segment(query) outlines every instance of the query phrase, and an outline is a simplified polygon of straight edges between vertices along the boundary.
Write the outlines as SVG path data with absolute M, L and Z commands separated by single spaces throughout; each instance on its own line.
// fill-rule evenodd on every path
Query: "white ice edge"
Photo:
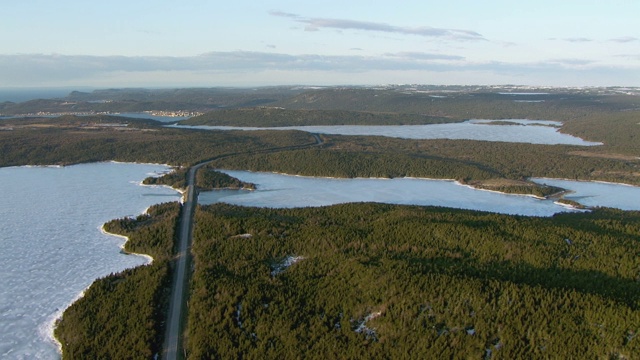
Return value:
M 398 177 L 394 178 L 384 177 L 342 177 L 320 176 L 293 174 L 275 171 L 257 171 L 249 170 L 227 169 L 217 168 L 213 170 L 224 173 L 230 175 L 225 172 L 240 171 L 249 173 L 260 174 L 270 174 L 286 176 L 302 178 L 315 179 L 347 180 L 382 180 L 405 179 L 425 180 L 432 181 L 445 181 L 456 182 L 456 179 L 425 178 L 417 177 Z
M 572 205 L 556 201 L 556 202 L 553 203 L 555 204 L 562 207 L 580 212 L 585 212 L 589 210 L 587 209 L 582 209 Z
M 636 188 L 640 187 L 640 186 L 636 185 L 619 182 L 613 182 L 597 180 L 585 180 L 579 179 L 559 178 L 537 177 L 532 177 L 528 179 L 539 184 L 541 183 L 539 181 L 549 180 L 547 181 L 569 181 L 574 182 L 591 183 L 595 183 L 613 185 L 618 185 L 631 187 Z
M 106 235 L 111 236 L 125 240 L 119 246 L 123 253 L 127 255 L 139 256 L 147 260 L 148 261 L 144 264 L 138 266 L 141 266 L 148 265 L 152 263 L 154 259 L 150 255 L 146 254 L 137 253 L 126 251 L 125 248 L 126 244 L 129 240 L 130 239 L 126 236 L 108 232 L 104 229 L 104 225 L 103 225 L 99 228 L 101 233 Z M 147 208 L 143 214 L 147 213 L 146 212 L 149 208 Z
M 98 163 L 103 162 L 107 163 L 124 164 L 148 165 L 161 166 L 167 167 L 173 170 L 177 167 L 169 164 L 155 163 L 135 162 L 129 162 L 125 161 L 125 162 L 113 160 L 107 160 L 109 161 L 105 161 L 91 162 L 92 163 Z
M 85 293 L 99 278 L 93 280 L 91 284 L 80 292 L 70 303 L 64 306 L 64 308 L 59 309 L 42 325 L 40 330 L 46 339 L 51 342 L 57 347 L 58 353 L 62 354 L 62 345 L 58 339 L 56 338 L 54 333 L 58 322 L 61 320 L 64 312 L 77 301 L 83 297 Z M 105 230 L 103 225 L 98 228 L 102 234 L 119 238 L 125 241 L 119 246 L 124 252 L 124 246 L 129 239 L 127 236 L 111 233 Z M 138 256 L 145 259 L 146 263 L 134 267 L 150 265 L 154 259 L 150 255 L 130 252 L 126 252 L 126 255 Z M 149 208 L 147 208 L 142 214 L 146 213 Z M 120 271 L 127 270 L 124 269 Z
M 166 188 L 174 191 L 182 195 L 178 201 L 179 203 L 184 204 L 186 193 L 186 192 L 187 191 L 174 188 L 168 185 L 160 184 L 145 184 L 142 181 L 136 182 L 136 184 L 143 187 L 147 187 Z M 141 214 L 146 214 L 149 208 L 148 208 Z
M 57 324 L 62 318 L 64 312 L 77 301 L 83 297 L 85 293 L 93 284 L 99 278 L 95 278 L 89 286 L 81 291 L 70 303 L 59 309 L 44 323 L 39 328 L 40 334 L 47 340 L 55 345 L 59 354 L 62 355 L 62 345 L 59 340 L 55 337 L 55 331 Z M 120 248 L 126 255 L 130 255 L 140 257 L 146 260 L 144 264 L 133 267 L 145 266 L 151 264 L 154 260 L 152 256 L 145 254 L 130 252 L 124 250 L 126 244 L 129 240 L 129 237 L 122 235 L 109 232 L 104 229 L 106 223 L 98 227 L 99 231 L 104 235 L 116 237 L 124 240 L 120 246 Z M 149 185 L 143 184 L 141 181 L 136 183 L 141 186 L 164 187 L 171 189 L 179 193 L 183 194 L 185 193 L 166 185 Z M 151 206 L 149 206 L 140 214 L 147 214 Z M 107 161 L 112 163 L 131 164 L 125 162 Z M 155 164 L 147 164 L 142 165 L 160 165 L 170 167 L 169 165 Z M 134 163 L 140 165 L 141 163 Z
M 72 299 L 70 303 L 61 308 L 57 309 L 47 320 L 38 327 L 38 331 L 40 336 L 51 343 L 54 344 L 59 354 L 62 355 L 62 345 L 60 341 L 56 338 L 54 333 L 58 323 L 62 318 L 64 312 L 79 299 L 83 298 L 88 287 L 81 291 Z
M 462 183 L 455 179 L 445 178 L 410 177 L 410 176 L 392 178 L 384 177 L 357 177 L 349 178 L 325 176 L 315 176 L 294 174 L 272 171 L 260 171 L 242 170 L 220 169 L 218 168 L 214 170 L 225 174 L 225 171 L 244 171 L 257 174 L 264 173 L 302 178 L 313 179 L 349 180 L 380 180 L 407 179 L 429 181 L 438 181 L 451 182 L 457 185 L 478 191 L 482 191 L 494 193 L 511 196 L 518 196 L 531 197 L 538 200 L 546 200 L 546 198 L 531 194 L 508 193 L 495 190 L 486 189 L 475 187 L 472 185 Z M 615 182 L 610 184 L 616 184 Z
M 168 164 L 155 163 L 135 162 L 127 162 L 112 160 L 106 160 L 104 161 L 97 161 L 89 162 L 75 163 L 67 165 L 57 165 L 53 164 L 41 165 L 34 165 L 30 164 L 22 165 L 8 166 L 9 169 L 14 168 L 18 168 L 22 167 L 29 168 L 62 168 L 70 166 L 80 165 L 87 164 L 108 163 L 121 164 L 149 165 L 158 166 L 162 166 L 167 167 L 171 169 L 170 171 L 174 171 L 176 167 L 172 165 Z
M 546 200 L 546 198 L 542 197 L 532 194 L 509 193 L 496 190 L 487 189 L 475 187 L 473 185 L 463 184 L 458 181 L 454 181 L 455 184 L 472 189 L 472 190 L 489 192 L 494 193 L 511 196 L 518 196 L 531 197 L 538 200 Z

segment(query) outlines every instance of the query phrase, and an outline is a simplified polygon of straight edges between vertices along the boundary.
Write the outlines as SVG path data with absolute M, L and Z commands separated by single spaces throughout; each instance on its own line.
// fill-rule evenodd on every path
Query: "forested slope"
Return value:
M 551 218 L 531 218 L 445 209 L 369 204 L 351 204 L 320 208 L 294 209 L 260 209 L 221 205 L 208 206 L 198 210 L 194 244 L 195 264 L 188 326 L 190 358 L 326 358 L 330 359 L 383 358 L 583 358 L 586 353 L 595 358 L 632 358 L 640 356 L 640 281 L 638 242 L 640 238 L 640 213 L 601 209 L 587 214 L 561 214 Z
M 66 165 L 78 163 L 114 160 L 128 162 L 160 163 L 174 165 L 189 165 L 221 155 L 262 150 L 277 147 L 301 145 L 316 142 L 311 135 L 301 132 L 266 131 L 262 132 L 224 132 L 191 130 L 164 128 L 158 122 L 106 116 L 86 117 L 66 116 L 55 119 L 11 120 L 0 121 L 6 130 L 0 132 L 0 166 L 29 165 Z
M 404 125 L 427 124 L 455 122 L 459 122 L 460 120 L 449 118 L 428 116 L 419 114 L 413 114 L 382 112 L 367 112 L 340 110 L 291 110 L 275 107 L 256 107 L 239 109 L 214 111 L 179 122 L 183 125 L 205 125 L 228 126 L 269 127 L 315 125 Z
M 499 178 L 521 180 L 530 177 L 545 177 L 619 182 L 640 185 L 640 157 L 613 153 L 610 147 L 599 149 L 562 145 L 547 145 L 459 140 L 413 140 L 376 137 L 324 136 L 326 140 L 325 147 L 272 154 L 242 155 L 214 162 L 217 167 L 259 171 L 275 171 L 287 173 L 314 176 L 357 177 L 401 177 L 405 176 L 450 179 L 465 181 Z M 626 148 L 631 153 L 635 152 L 633 144 Z

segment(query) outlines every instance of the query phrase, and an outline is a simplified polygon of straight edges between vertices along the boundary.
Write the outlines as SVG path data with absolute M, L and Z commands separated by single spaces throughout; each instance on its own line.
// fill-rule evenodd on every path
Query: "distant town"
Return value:
M 103 112 L 90 111 L 76 112 L 55 112 L 39 111 L 39 112 L 20 114 L 13 115 L 13 117 L 55 117 L 67 115 L 83 116 L 102 115 L 111 115 L 115 116 L 122 115 L 129 115 L 132 113 L 124 113 L 107 111 Z M 203 112 L 190 111 L 186 110 L 171 111 L 155 110 L 143 111 L 139 114 L 147 114 L 152 116 L 173 117 L 191 117 L 203 114 Z

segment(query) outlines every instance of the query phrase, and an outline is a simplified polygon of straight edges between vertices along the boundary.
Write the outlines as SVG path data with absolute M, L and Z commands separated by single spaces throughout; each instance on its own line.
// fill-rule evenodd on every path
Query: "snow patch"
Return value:
M 239 302 L 236 307 L 236 322 L 237 326 L 241 329 L 243 328 L 241 316 L 242 306 L 242 302 Z
M 304 257 L 302 256 L 295 256 L 291 255 L 293 256 L 287 256 L 282 262 L 272 265 L 272 267 L 271 276 L 275 276 L 279 274 L 294 264 L 304 259 Z
M 382 311 L 377 311 L 379 312 L 374 312 L 369 314 L 363 319 L 358 322 L 354 328 L 354 332 L 365 334 L 366 338 L 369 339 L 377 340 L 377 335 L 375 329 L 371 328 L 366 325 L 367 322 L 376 318 L 382 315 Z
M 240 238 L 247 239 L 252 237 L 253 235 L 249 233 L 244 233 L 246 234 L 240 234 L 232 236 L 231 238 Z

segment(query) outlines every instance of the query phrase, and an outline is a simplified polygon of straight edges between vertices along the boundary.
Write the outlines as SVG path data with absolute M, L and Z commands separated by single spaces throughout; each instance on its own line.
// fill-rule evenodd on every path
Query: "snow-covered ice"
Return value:
M 541 120 L 513 119 L 493 120 L 474 119 L 459 123 L 420 125 L 381 125 L 377 126 L 361 125 L 305 126 L 275 127 L 264 128 L 254 127 L 208 126 L 191 126 L 171 125 L 174 127 L 193 128 L 215 130 L 243 130 L 247 131 L 268 130 L 298 130 L 313 133 L 344 135 L 380 136 L 410 139 L 459 139 L 540 144 L 561 144 L 587 146 L 602 145 L 598 142 L 589 142 L 577 137 L 559 132 L 557 127 L 563 124 L 557 121 Z M 523 126 L 503 125 L 486 125 L 486 122 L 502 121 L 515 122 Z M 542 124 L 551 126 L 539 126 Z
M 95 163 L 63 167 L 22 167 L 0 168 L 0 193 L 2 205 L 0 209 L 0 264 L 0 358 L 25 359 L 54 359 L 60 356 L 51 336 L 54 320 L 97 278 L 148 262 L 144 256 L 120 254 L 120 247 L 124 240 L 101 232 L 102 224 L 112 219 L 139 214 L 152 204 L 179 200 L 180 194 L 166 187 L 141 187 L 137 183 L 151 173 L 166 171 L 166 166 L 116 163 Z
M 534 216 L 550 216 L 558 212 L 577 211 L 557 204 L 552 200 L 542 200 L 530 196 L 512 195 L 495 192 L 477 190 L 450 180 L 440 180 L 409 178 L 382 179 L 368 178 L 342 179 L 295 176 L 271 173 L 228 170 L 219 170 L 243 181 L 256 184 L 258 189 L 250 191 L 217 191 L 203 192 L 199 194 L 199 203 L 206 204 L 221 202 L 238 205 L 277 208 L 287 208 L 317 206 L 325 206 L 343 203 L 360 202 L 373 202 L 408 205 L 437 206 L 511 214 Z

